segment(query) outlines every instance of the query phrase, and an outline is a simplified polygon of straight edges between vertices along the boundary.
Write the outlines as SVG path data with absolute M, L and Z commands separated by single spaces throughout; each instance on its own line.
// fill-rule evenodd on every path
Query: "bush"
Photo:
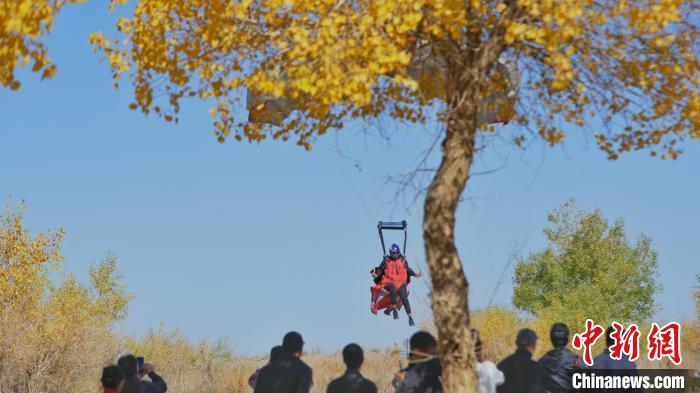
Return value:
M 90 285 L 80 283 L 73 275 L 66 276 L 60 286 L 53 286 L 48 277 L 49 272 L 59 270 L 62 259 L 59 249 L 64 232 L 60 229 L 34 235 L 23 225 L 23 205 L 16 208 L 8 207 L 0 218 L 0 391 L 20 393 L 77 391 L 81 392 L 96 391 L 100 367 L 114 358 L 118 342 L 111 330 L 115 321 L 124 317 L 130 297 L 118 283 L 115 258 L 110 255 L 90 270 Z
M 197 343 L 189 342 L 178 330 L 168 331 L 162 326 L 157 330 L 149 330 L 141 340 L 131 337 L 124 339 L 124 346 L 128 352 L 138 356 L 144 356 L 146 361 L 155 365 L 158 373 L 163 375 L 169 385 L 168 392 L 178 393 L 182 392 L 193 393 L 237 391 L 243 385 L 247 386 L 247 377 L 243 380 L 232 376 L 242 376 L 247 372 L 255 369 L 250 367 L 233 362 L 233 350 L 227 341 L 221 340 L 214 342 L 203 340 Z

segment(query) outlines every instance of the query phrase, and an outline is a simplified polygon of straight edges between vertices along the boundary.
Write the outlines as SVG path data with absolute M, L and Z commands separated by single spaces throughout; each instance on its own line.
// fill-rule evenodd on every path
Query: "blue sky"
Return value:
M 63 246 L 67 270 L 81 275 L 109 249 L 118 255 L 121 274 L 135 297 L 123 329 L 136 335 L 162 323 L 194 339 L 227 337 L 241 354 L 263 354 L 289 329 L 301 330 L 310 345 L 330 352 L 353 340 L 368 347 L 385 346 L 412 333 L 403 317 L 398 323 L 369 314 L 369 269 L 380 256 L 375 221 L 409 219 L 409 261 L 424 270 L 420 209 L 396 209 L 392 215 L 394 188 L 385 184 L 386 177 L 407 170 L 429 139 L 422 129 L 397 126 L 390 144 L 357 124 L 321 139 L 310 154 L 292 144 L 216 143 L 205 103 L 186 102 L 180 124 L 170 124 L 129 110 L 130 90 L 113 90 L 108 67 L 100 63 L 86 41 L 90 31 L 111 30 L 112 17 L 101 2 L 64 8 L 48 42 L 59 71 L 54 80 L 39 82 L 38 77 L 21 73 L 23 87 L 18 93 L 0 89 L 0 195 L 27 201 L 27 221 L 34 231 L 60 226 L 68 232 Z M 500 276 L 513 250 L 521 249 L 523 254 L 543 248 L 547 212 L 574 196 L 583 209 L 599 207 L 608 219 L 625 218 L 631 239 L 642 233 L 651 236 L 659 256 L 659 279 L 665 290 L 656 298 L 662 307 L 656 317 L 659 321 L 693 316 L 691 295 L 700 266 L 697 249 L 700 212 L 700 143 L 686 142 L 684 155 L 673 163 L 634 153 L 610 163 L 585 134 L 573 129 L 563 146 L 551 149 L 536 143 L 528 152 L 493 145 L 479 160 L 478 169 L 502 168 L 491 174 L 473 177 L 458 215 L 457 241 L 471 285 L 471 306 L 510 305 L 512 266 L 492 298 Z M 427 305 L 427 285 L 419 279 L 412 286 L 412 300 L 423 319 Z

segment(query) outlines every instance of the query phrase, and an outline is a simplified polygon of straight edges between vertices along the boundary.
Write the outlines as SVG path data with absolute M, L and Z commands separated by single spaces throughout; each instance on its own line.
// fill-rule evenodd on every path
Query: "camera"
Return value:
M 136 357 L 138 368 L 139 373 L 143 373 L 144 371 L 144 367 L 145 361 L 143 356 L 138 356 L 140 357 Z

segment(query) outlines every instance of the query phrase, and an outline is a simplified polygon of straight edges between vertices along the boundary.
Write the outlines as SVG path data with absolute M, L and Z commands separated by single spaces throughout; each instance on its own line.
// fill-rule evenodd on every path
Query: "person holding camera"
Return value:
M 412 335 L 409 341 L 410 350 L 409 353 L 409 366 L 397 372 L 392 382 L 395 389 L 396 393 L 443 393 L 442 383 L 441 385 L 442 369 L 440 361 L 437 355 L 437 342 L 434 336 L 428 332 L 424 331 L 418 331 Z
M 137 358 L 130 354 L 127 354 L 118 359 L 118 365 L 122 370 L 125 376 L 125 381 L 122 393 L 165 393 L 167 390 L 167 385 L 163 378 L 155 372 L 155 367 L 149 363 L 144 363 L 142 370 L 139 369 Z M 149 377 L 150 381 L 142 379 L 146 375 Z

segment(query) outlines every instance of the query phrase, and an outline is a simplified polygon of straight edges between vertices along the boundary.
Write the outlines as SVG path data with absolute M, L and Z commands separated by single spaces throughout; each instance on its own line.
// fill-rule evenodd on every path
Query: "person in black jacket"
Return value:
M 535 390 L 535 378 L 537 374 L 537 364 L 532 358 L 536 348 L 537 337 L 534 331 L 525 327 L 519 331 L 516 338 L 516 351 L 498 364 L 498 369 L 502 371 L 505 377 L 504 383 L 497 387 L 497 393 L 542 393 Z
M 276 345 L 271 349 L 269 357 L 268 362 L 269 363 L 276 361 L 284 352 L 284 351 L 281 345 Z M 258 368 L 249 378 L 248 381 L 249 385 L 254 389 L 258 377 L 262 368 Z
M 111 365 L 104 368 L 102 373 L 101 382 L 104 389 L 103 393 L 121 393 L 123 389 L 124 385 L 124 379 L 125 377 L 123 372 L 117 365 Z
M 539 361 L 538 375 L 536 383 L 538 391 L 544 393 L 570 393 L 575 391 L 572 384 L 572 379 L 574 371 L 581 368 L 581 359 L 566 347 L 569 340 L 569 328 L 563 323 L 556 323 L 552 325 L 550 333 L 550 338 L 554 348 L 542 357 Z
M 441 363 L 436 354 L 437 350 L 437 343 L 434 337 L 430 333 L 423 331 L 419 331 L 412 335 L 409 342 L 410 347 L 409 360 L 410 366 L 397 373 L 392 383 L 395 388 L 397 393 L 442 393 L 442 385 L 440 380 L 442 373 Z
M 327 393 L 377 393 L 377 389 L 375 384 L 361 375 L 360 370 L 364 359 L 362 348 L 356 344 L 349 344 L 344 348 L 342 353 L 344 362 L 347 367 L 347 370 L 344 375 L 332 381 L 327 388 Z
M 165 393 L 167 390 L 167 385 L 163 378 L 156 373 L 153 365 L 149 363 L 144 364 L 144 368 L 145 374 L 149 377 L 151 381 L 148 381 L 139 379 L 139 372 L 137 360 L 133 355 L 129 354 L 119 357 L 118 364 L 119 368 L 121 368 L 125 376 L 125 381 L 122 393 Z
M 262 368 L 255 384 L 254 393 L 308 393 L 312 385 L 312 369 L 300 359 L 303 351 L 303 340 L 301 335 L 296 332 L 289 332 L 284 336 L 282 345 L 283 353 L 274 361 Z

